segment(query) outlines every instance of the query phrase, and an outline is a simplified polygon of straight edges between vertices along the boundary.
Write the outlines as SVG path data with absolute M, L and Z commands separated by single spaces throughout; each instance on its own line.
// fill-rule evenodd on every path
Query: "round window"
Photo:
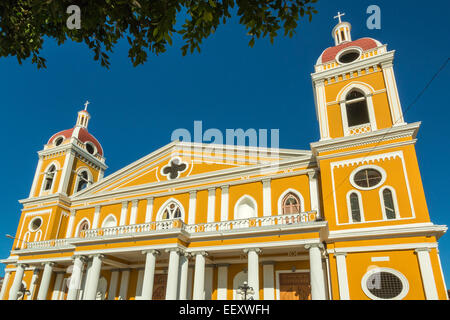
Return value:
M 348 50 L 339 55 L 338 60 L 339 62 L 343 64 L 347 64 L 355 61 L 360 58 L 361 53 L 359 50 L 355 49 L 350 49 L 352 50 Z
M 55 146 L 57 146 L 61 145 L 64 140 L 64 137 L 58 137 L 55 141 Z
M 37 217 L 33 219 L 32 219 L 29 225 L 29 227 L 30 231 L 34 232 L 38 230 L 41 227 L 42 223 L 42 218 L 38 217 Z
M 375 166 L 367 166 L 358 168 L 351 174 L 350 179 L 351 184 L 358 189 L 367 190 L 375 189 L 384 183 L 386 176 L 385 172 L 382 168 Z
M 90 143 L 86 143 L 86 149 L 90 154 L 94 154 L 95 150 L 94 146 Z
M 408 281 L 406 279 L 401 273 L 397 271 L 392 269 L 382 268 L 378 268 L 370 271 L 364 276 L 362 282 L 362 286 L 363 290 L 369 298 L 373 299 L 392 300 L 397 300 L 401 299 L 406 296 L 409 289 Z

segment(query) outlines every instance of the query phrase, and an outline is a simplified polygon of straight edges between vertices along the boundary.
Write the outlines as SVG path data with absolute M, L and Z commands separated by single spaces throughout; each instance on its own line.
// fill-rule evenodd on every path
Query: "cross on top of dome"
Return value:
M 338 12 L 337 16 L 334 17 L 334 19 L 339 19 L 339 23 L 342 23 L 341 16 L 342 18 L 345 14 L 346 13 L 342 13 Z

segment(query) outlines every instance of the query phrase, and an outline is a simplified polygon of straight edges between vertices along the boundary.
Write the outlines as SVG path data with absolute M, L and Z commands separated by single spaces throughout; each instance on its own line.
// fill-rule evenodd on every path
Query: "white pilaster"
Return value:
M 188 253 L 185 253 L 180 255 L 179 271 L 179 292 L 178 299 L 181 300 L 187 300 L 188 277 L 189 261 L 189 257 Z
M 429 253 L 431 249 L 427 248 L 420 248 L 415 250 L 418 258 L 422 280 L 423 285 L 425 290 L 425 295 L 427 300 L 439 300 L 438 296 L 436 284 L 433 272 Z
M 122 203 L 121 213 L 120 218 L 119 225 L 121 226 L 126 224 L 127 215 L 128 207 L 128 201 L 127 203 L 126 201 Z
M 64 165 L 62 169 L 58 191 L 58 193 L 62 193 L 69 194 L 68 190 L 68 185 L 72 171 L 73 164 L 75 156 L 75 152 L 71 150 L 68 150 L 66 154 Z
M 228 269 L 229 265 L 227 264 L 221 264 L 219 265 L 218 266 L 218 275 L 217 296 L 217 300 L 227 300 L 227 293 L 228 273 Z
M 28 266 L 23 264 L 18 264 L 16 268 L 15 276 L 10 290 L 9 296 L 9 300 L 17 300 L 18 298 L 18 294 L 21 287 L 23 277 L 25 269 Z
M 195 224 L 196 212 L 196 203 L 197 193 L 196 191 L 192 191 L 190 192 L 189 203 L 188 224 Z
M 97 229 L 98 227 L 99 220 L 100 216 L 100 206 L 96 206 L 95 208 L 93 221 L 92 228 L 93 229 Z
M 5 297 L 6 290 L 10 277 L 11 272 L 6 269 L 5 271 L 5 275 L 3 281 L 2 287 L 0 293 L 0 300 L 4 300 L 4 295 Z
M 67 229 L 66 234 L 66 238 L 68 238 L 72 237 L 74 225 L 75 215 L 75 211 L 71 211 L 70 214 Z
M 261 252 L 261 250 L 257 248 L 248 248 L 250 249 L 245 249 L 244 251 L 248 256 L 248 283 L 249 287 L 253 288 L 254 292 L 253 297 L 254 300 L 259 300 L 259 261 L 258 256 Z
M 42 277 L 41 282 L 38 293 L 37 300 L 46 300 L 47 296 L 53 269 L 54 263 L 50 262 L 44 264 L 44 268 Z
M 271 202 L 271 179 L 264 179 L 263 181 L 262 179 L 263 187 L 263 215 L 266 216 L 270 216 L 272 215 Z
M 204 300 L 205 298 L 204 286 L 205 280 L 205 257 L 207 253 L 203 251 L 195 253 L 195 266 L 194 281 L 193 300 Z
M 130 272 L 129 268 L 124 270 L 121 270 L 121 276 L 119 292 L 119 296 L 118 300 L 127 300 L 129 282 Z
M 264 289 L 263 296 L 264 300 L 275 300 L 275 291 L 274 270 L 274 262 L 264 262 L 263 265 L 263 281 Z
M 153 207 L 154 198 L 152 197 L 148 198 L 147 199 L 146 213 L 145 218 L 145 223 L 151 222 L 152 219 Z
M 137 200 L 133 200 L 132 203 L 130 215 L 130 220 L 129 224 L 132 225 L 136 224 L 137 214 L 138 206 L 138 202 Z
M 207 218 L 207 222 L 214 222 L 215 220 L 215 202 L 216 190 L 215 188 L 212 188 L 208 189 L 208 199 Z
M 229 219 L 229 186 L 222 186 L 221 189 L 221 221 L 228 221 Z
M 329 133 L 328 119 L 327 112 L 327 106 L 326 102 L 325 87 L 324 80 L 320 80 L 315 83 L 315 93 L 316 97 L 315 97 L 317 116 L 319 121 L 321 140 L 326 140 L 330 138 Z
M 311 293 L 312 300 L 326 300 L 326 295 L 324 274 L 322 262 L 322 255 L 321 251 L 322 245 L 320 244 L 312 244 L 304 246 L 308 251 L 309 249 L 310 269 Z
M 92 264 L 90 268 L 87 286 L 85 294 L 84 300 L 95 300 L 96 298 L 98 283 L 100 275 L 102 263 L 102 260 L 104 256 L 100 254 L 95 254 L 97 255 L 94 255 L 92 260 Z
M 37 167 L 33 181 L 30 191 L 29 198 L 30 196 L 30 198 L 34 196 L 36 189 L 37 183 L 39 179 L 41 168 L 42 170 L 42 165 L 43 161 L 42 157 L 39 157 L 39 159 Z
M 74 261 L 72 272 L 70 279 L 69 287 L 67 296 L 67 300 L 76 300 L 78 296 L 78 293 L 81 287 L 81 283 L 84 264 L 85 260 L 86 260 L 84 256 L 75 256 Z
M 171 249 L 167 250 L 169 253 L 169 261 L 168 272 L 167 283 L 166 296 L 166 300 L 175 300 L 177 299 L 178 287 L 178 277 L 179 259 L 179 255 L 180 251 L 177 247 L 177 249 Z
M 317 213 L 317 217 L 320 217 L 320 213 L 319 194 L 319 189 L 317 176 L 317 172 L 316 171 L 314 172 L 308 172 L 309 181 L 310 193 L 310 197 L 311 211 L 316 211 Z
M 385 83 L 391 114 L 394 127 L 395 126 L 401 125 L 405 124 L 397 87 L 395 77 L 392 60 L 391 62 L 386 62 L 381 64 L 385 81 Z
M 110 285 L 108 291 L 108 300 L 115 300 L 116 295 L 117 291 L 118 282 L 119 278 L 119 270 L 115 270 L 111 271 L 111 276 Z
M 155 269 L 156 263 L 156 257 L 161 253 L 157 250 L 148 250 L 150 251 L 145 251 L 142 253 L 146 254 L 146 260 L 144 274 L 142 293 L 141 296 L 143 300 L 152 300 L 154 280 Z
M 55 282 L 53 292 L 51 299 L 52 300 L 60 300 L 61 295 L 63 291 L 62 288 L 63 290 L 64 273 L 60 272 L 56 274 Z
M 348 282 L 348 278 L 346 264 L 346 253 L 342 253 L 338 252 L 340 253 L 335 253 L 336 262 L 337 266 L 337 272 L 339 288 L 340 300 L 350 300 Z

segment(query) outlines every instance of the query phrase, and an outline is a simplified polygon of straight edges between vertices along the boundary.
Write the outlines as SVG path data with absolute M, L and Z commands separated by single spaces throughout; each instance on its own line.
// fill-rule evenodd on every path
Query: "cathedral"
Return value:
M 28 198 L 19 201 L 23 207 L 10 256 L 0 261 L 6 265 L 0 299 L 7 300 L 398 300 L 448 300 L 439 254 L 438 240 L 447 230 L 446 226 L 433 224 L 430 219 L 415 149 L 420 122 L 408 123 L 404 120 L 393 67 L 394 52 L 373 38 L 352 39 L 350 23 L 342 21 L 339 14 L 339 21 L 332 31 L 333 45 L 321 52 L 311 76 L 321 140 L 310 144 L 310 150 L 294 150 L 226 145 L 217 146 L 212 153 L 210 144 L 174 141 L 110 175 L 104 176 L 107 167 L 102 146 L 87 128 L 91 117 L 86 108 L 79 111 L 75 127 L 54 134 L 38 153 L 39 158 Z

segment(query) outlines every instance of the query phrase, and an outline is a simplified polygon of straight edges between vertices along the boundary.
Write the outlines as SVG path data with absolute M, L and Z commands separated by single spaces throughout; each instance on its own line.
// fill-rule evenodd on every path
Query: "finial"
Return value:
M 85 106 L 84 110 L 87 111 L 88 105 L 91 103 L 88 101 L 86 101 L 84 105 Z
M 338 15 L 333 18 L 335 19 L 339 19 L 339 23 L 342 23 L 341 17 L 345 15 L 345 13 L 342 13 L 338 12 Z

